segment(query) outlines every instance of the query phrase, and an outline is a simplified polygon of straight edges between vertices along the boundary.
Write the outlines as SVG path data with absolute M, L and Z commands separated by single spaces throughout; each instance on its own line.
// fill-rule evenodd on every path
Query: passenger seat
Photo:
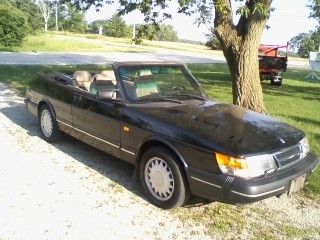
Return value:
M 101 74 L 105 76 L 106 80 L 112 80 L 115 86 L 117 83 L 116 78 L 113 70 L 104 70 L 100 72 L 102 73 Z
M 90 92 L 94 94 L 97 94 L 97 91 L 108 91 L 112 92 L 115 90 L 117 90 L 117 86 L 115 77 L 112 71 L 109 71 L 112 73 L 110 73 L 106 71 L 101 72 L 103 73 L 96 74 L 93 76 L 90 87 Z

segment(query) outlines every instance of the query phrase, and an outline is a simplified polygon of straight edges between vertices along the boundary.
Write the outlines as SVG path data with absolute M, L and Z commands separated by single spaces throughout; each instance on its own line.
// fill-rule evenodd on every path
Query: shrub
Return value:
M 12 6 L 8 5 L 0 5 L 0 45 L 2 45 L 6 47 L 16 46 L 20 46 L 22 44 L 23 40 L 28 32 L 28 29 L 27 18 L 23 12 Z

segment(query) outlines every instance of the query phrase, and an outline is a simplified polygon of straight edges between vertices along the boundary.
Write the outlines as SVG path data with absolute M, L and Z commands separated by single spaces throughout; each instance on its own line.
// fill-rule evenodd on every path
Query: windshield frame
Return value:
M 117 63 L 113 64 L 113 66 L 115 74 L 117 81 L 119 84 L 124 100 L 128 103 L 132 103 L 136 104 L 143 103 L 147 103 L 141 99 L 141 101 L 134 100 L 129 98 L 125 87 L 122 79 L 120 75 L 120 69 L 124 67 L 135 67 L 139 68 L 150 67 L 172 67 L 180 69 L 184 76 L 190 81 L 191 85 L 198 89 L 200 94 L 199 97 L 203 97 L 205 101 L 206 100 L 209 99 L 207 95 L 200 84 L 187 68 L 185 64 L 175 63 L 170 63 L 154 62 L 150 63 L 132 62 L 124 62 L 120 63 Z M 157 102 L 155 98 L 155 101 L 148 101 L 148 103 L 150 103 Z M 186 100 L 190 100 L 191 98 L 190 99 L 186 99 Z M 196 98 L 192 98 L 193 100 Z

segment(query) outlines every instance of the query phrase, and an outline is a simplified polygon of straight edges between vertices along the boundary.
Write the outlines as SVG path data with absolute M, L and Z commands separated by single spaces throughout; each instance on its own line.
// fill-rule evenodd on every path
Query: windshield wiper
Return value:
M 179 96 L 177 97 L 182 96 L 189 97 L 194 99 L 203 100 L 203 101 L 208 99 L 205 98 L 205 97 L 193 94 L 184 93 L 180 93 L 176 95 L 173 96 Z
M 156 98 L 144 98 L 136 100 L 135 102 L 160 102 L 158 101 L 163 102 L 171 102 L 178 103 L 182 104 L 182 102 L 178 100 L 166 97 L 158 97 Z

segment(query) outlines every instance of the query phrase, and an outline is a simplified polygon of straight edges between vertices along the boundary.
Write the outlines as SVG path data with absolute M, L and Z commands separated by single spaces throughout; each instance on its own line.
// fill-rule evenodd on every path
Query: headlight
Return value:
M 276 170 L 275 162 L 272 156 L 268 154 L 254 156 L 242 158 L 236 158 L 220 153 L 215 153 L 216 159 L 219 166 L 220 170 L 224 173 L 244 178 L 251 178 L 260 176 L 270 172 L 272 172 Z
M 310 149 L 309 143 L 308 142 L 307 137 L 306 137 L 302 139 L 299 144 L 300 144 L 302 153 L 302 157 L 304 157 L 309 153 Z

